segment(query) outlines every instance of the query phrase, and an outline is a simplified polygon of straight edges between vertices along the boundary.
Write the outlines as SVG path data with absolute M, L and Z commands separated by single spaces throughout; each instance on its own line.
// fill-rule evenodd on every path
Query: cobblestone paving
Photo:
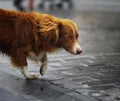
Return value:
M 30 84 L 24 84 L 25 80 L 24 79 L 19 72 L 19 71 L 12 69 L 8 59 L 5 57 L 1 56 L 0 58 L 1 66 L 0 64 L 0 69 L 1 71 L 11 75 L 14 75 L 13 80 L 11 77 L 2 75 L 3 73 L 0 72 L 2 78 L 7 78 L 8 80 L 0 80 L 4 83 L 0 84 L 0 88 L 2 87 L 10 91 L 6 88 L 13 87 L 9 89 L 16 92 L 17 92 L 18 95 L 22 93 L 26 98 L 30 99 L 32 97 L 31 96 L 36 98 L 38 100 L 52 101 L 59 101 L 67 99 L 67 100 L 72 101 L 120 101 L 120 70 L 119 65 L 120 67 L 120 50 L 119 45 L 120 40 L 119 31 L 110 31 L 102 30 L 104 31 L 98 30 L 92 30 L 83 31 L 81 29 L 81 35 L 79 43 L 83 47 L 84 51 L 81 55 L 77 56 L 71 55 L 63 50 L 57 53 L 55 53 L 51 55 L 49 55 L 49 61 L 48 70 L 46 75 L 42 77 L 40 77 L 40 80 L 30 82 Z M 39 65 L 37 65 L 29 61 L 29 65 L 31 73 L 35 73 L 39 74 L 38 69 L 39 69 Z M 20 90 L 16 90 L 13 85 L 16 84 L 16 88 L 20 87 L 18 86 L 23 87 L 23 88 L 19 88 L 19 89 Z M 44 93 L 38 90 L 36 87 L 38 87 L 43 90 L 45 90 L 45 92 Z M 12 85 L 6 82 L 10 82 L 9 77 L 12 82 L 11 81 Z M 62 97 L 62 98 L 58 100 L 57 98 L 58 96 Z M 6 84 L 6 87 L 2 86 Z M 26 89 L 27 89 L 27 93 L 26 93 Z M 65 97 L 62 96 L 65 95 Z M 34 88 L 29 88 L 32 87 Z

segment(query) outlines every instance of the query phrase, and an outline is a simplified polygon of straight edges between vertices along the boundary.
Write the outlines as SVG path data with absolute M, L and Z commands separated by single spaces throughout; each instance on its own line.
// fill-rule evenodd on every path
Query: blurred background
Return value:
M 56 16 L 67 18 L 71 18 L 76 21 L 79 25 L 80 28 L 100 28 L 119 29 L 120 27 L 120 23 L 119 19 L 120 19 L 119 15 L 120 9 L 120 1 L 118 0 L 0 0 L 0 8 L 11 9 L 25 11 L 36 11 L 44 13 L 48 13 L 52 14 Z
M 95 27 L 104 28 L 108 28 L 112 29 L 116 28 L 119 29 L 120 21 L 119 22 L 120 16 L 119 18 L 120 6 L 120 1 L 118 0 L 0 0 L 0 8 L 10 9 L 14 9 L 24 11 L 36 11 L 44 13 L 48 13 L 52 14 L 56 16 L 67 18 L 71 18 L 77 22 L 79 24 L 80 28 L 97 28 Z

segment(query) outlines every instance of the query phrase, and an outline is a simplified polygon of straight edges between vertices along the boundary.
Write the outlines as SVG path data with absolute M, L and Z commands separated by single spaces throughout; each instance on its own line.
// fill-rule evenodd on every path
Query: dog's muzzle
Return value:
M 82 53 L 82 50 L 79 44 L 77 43 L 76 42 L 73 48 L 73 50 L 74 54 L 78 55 L 78 54 Z

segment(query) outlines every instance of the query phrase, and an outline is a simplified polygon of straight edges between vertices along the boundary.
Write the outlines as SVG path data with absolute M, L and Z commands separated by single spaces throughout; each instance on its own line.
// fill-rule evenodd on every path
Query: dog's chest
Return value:
M 30 52 L 28 57 L 29 59 L 37 61 L 42 59 L 44 57 L 45 53 L 46 52 L 41 52 L 41 53 L 36 55 L 35 53 L 31 52 Z

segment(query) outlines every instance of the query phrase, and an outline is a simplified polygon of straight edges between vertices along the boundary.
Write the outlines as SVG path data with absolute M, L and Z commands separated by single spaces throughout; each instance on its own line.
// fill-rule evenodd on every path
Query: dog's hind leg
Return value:
M 36 75 L 31 75 L 29 71 L 27 66 L 20 68 L 21 73 L 27 78 L 25 79 L 38 79 L 38 76 Z
M 47 68 L 48 61 L 47 54 L 45 53 L 41 60 L 42 64 L 40 69 L 40 73 L 41 75 L 45 75 Z

